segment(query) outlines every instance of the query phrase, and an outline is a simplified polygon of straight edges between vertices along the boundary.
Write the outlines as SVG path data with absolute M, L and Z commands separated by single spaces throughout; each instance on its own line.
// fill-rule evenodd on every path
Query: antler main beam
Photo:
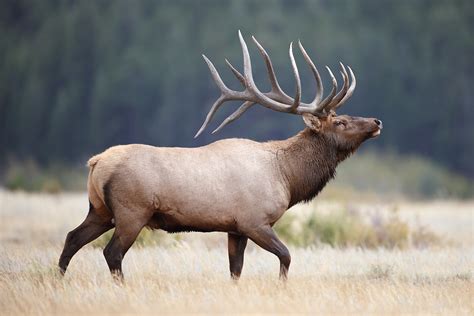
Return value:
M 332 80 L 332 89 L 328 96 L 323 100 L 323 87 L 320 75 L 316 67 L 304 48 L 300 41 L 298 44 L 299 48 L 306 62 L 309 66 L 316 80 L 316 94 L 312 102 L 308 103 L 301 102 L 301 85 L 299 73 L 293 54 L 293 43 L 290 43 L 289 52 L 290 59 L 296 83 L 295 97 L 291 99 L 281 88 L 276 77 L 272 63 L 268 54 L 261 44 L 252 35 L 252 38 L 265 62 L 271 86 L 271 90 L 265 93 L 261 92 L 256 85 L 253 78 L 250 54 L 246 43 L 239 30 L 238 34 L 243 54 L 243 64 L 244 72 L 242 75 L 227 59 L 226 62 L 232 72 L 244 87 L 244 91 L 236 91 L 228 88 L 224 83 L 212 62 L 204 55 L 202 55 L 209 68 L 214 81 L 222 93 L 212 106 L 203 124 L 195 136 L 195 138 L 201 134 L 210 122 L 217 111 L 226 101 L 236 100 L 245 101 L 239 108 L 224 120 L 218 128 L 212 132 L 215 133 L 231 122 L 239 118 L 244 112 L 257 103 L 263 106 L 276 111 L 301 115 L 305 113 L 309 113 L 321 117 L 326 116 L 344 103 L 352 94 L 356 85 L 356 80 L 351 68 L 347 67 L 349 70 L 349 75 L 344 65 L 340 62 L 341 74 L 344 84 L 339 92 L 337 92 L 337 81 L 329 67 L 326 67 Z

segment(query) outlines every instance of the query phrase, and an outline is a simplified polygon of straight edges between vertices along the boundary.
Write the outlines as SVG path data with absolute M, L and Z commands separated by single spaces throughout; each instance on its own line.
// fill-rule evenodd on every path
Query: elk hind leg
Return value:
M 230 272 L 232 279 L 236 280 L 240 277 L 243 266 L 244 258 L 244 253 L 247 243 L 248 237 L 244 236 L 228 233 L 228 248 L 229 264 Z
M 98 214 L 96 209 L 90 204 L 89 212 L 85 220 L 76 228 L 68 233 L 62 253 L 59 260 L 59 265 L 60 271 L 63 275 L 65 273 L 71 259 L 83 246 L 97 238 L 107 231 L 114 227 L 111 222 L 111 218 L 106 218 L 102 217 Z

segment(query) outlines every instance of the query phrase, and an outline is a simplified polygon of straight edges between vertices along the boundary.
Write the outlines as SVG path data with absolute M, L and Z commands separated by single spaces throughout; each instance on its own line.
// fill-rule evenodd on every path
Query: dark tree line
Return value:
M 238 28 L 249 38 L 253 33 L 270 52 L 283 87 L 291 93 L 294 89 L 287 51 L 289 42 L 300 38 L 322 72 L 327 86 L 329 82 L 323 67 L 326 63 L 335 70 L 339 59 L 352 66 L 358 79 L 356 93 L 342 111 L 351 114 L 381 117 L 385 126 L 383 137 L 373 144 L 405 153 L 417 153 L 442 163 L 450 168 L 474 177 L 474 3 L 470 0 L 436 1 L 382 1 L 378 0 L 342 1 L 269 1 L 256 0 L 234 1 L 118 1 L 2 0 L 0 6 L 0 161 L 4 163 L 11 157 L 22 159 L 33 158 L 43 164 L 60 161 L 83 162 L 87 156 L 111 145 L 135 142 L 164 146 L 197 146 L 218 138 L 234 136 L 255 138 L 260 140 L 286 137 L 303 127 L 299 118 L 258 108 L 253 109 L 218 135 L 193 140 L 193 136 L 218 93 L 200 56 L 203 52 L 214 61 L 232 87 L 239 88 L 238 83 L 225 68 L 224 57 L 241 66 L 241 54 L 237 36 Z M 303 81 L 303 96 L 309 100 L 314 92 L 311 75 L 300 55 L 296 53 Z M 254 46 L 248 41 L 254 61 L 255 76 L 260 86 L 268 86 L 264 66 Z M 231 105 L 226 105 L 216 122 L 234 109 Z

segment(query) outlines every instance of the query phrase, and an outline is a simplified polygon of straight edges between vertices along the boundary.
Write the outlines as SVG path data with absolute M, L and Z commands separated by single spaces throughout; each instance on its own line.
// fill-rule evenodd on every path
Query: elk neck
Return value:
M 276 141 L 271 143 L 276 148 L 276 159 L 288 188 L 290 195 L 290 207 L 302 201 L 310 201 L 321 191 L 330 179 L 334 178 L 337 165 L 348 156 L 351 152 L 340 152 L 337 148 L 335 141 L 331 138 L 321 133 L 316 133 L 307 128 L 296 135 L 286 140 L 280 141 Z

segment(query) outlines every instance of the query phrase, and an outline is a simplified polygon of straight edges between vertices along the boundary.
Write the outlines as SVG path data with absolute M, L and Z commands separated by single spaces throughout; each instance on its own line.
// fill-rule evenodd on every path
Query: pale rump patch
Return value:
M 87 165 L 87 166 L 92 168 L 93 167 L 96 165 L 100 158 L 100 155 L 95 155 L 97 156 L 94 156 L 88 160 Z

